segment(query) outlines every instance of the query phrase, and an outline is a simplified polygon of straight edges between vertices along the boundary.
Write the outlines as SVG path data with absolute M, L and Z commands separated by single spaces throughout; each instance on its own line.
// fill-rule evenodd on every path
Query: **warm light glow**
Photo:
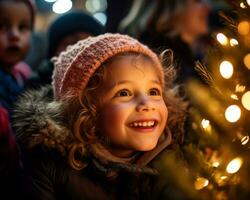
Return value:
M 201 124 L 204 129 L 208 128 L 210 124 L 209 120 L 203 119 L 201 122 Z
M 235 46 L 238 45 L 238 41 L 236 39 L 232 38 L 231 40 L 230 38 L 230 44 L 231 46 Z
M 241 144 L 244 145 L 246 145 L 247 144 L 249 140 L 249 136 L 244 136 L 241 140 Z
M 245 109 L 250 110 L 250 91 L 247 91 L 247 92 L 243 94 L 241 101 L 243 106 L 244 106 Z
M 240 157 L 238 157 L 229 162 L 229 164 L 227 166 L 226 171 L 231 174 L 236 173 L 240 168 L 243 162 L 243 159 Z
M 238 98 L 236 94 L 232 94 L 231 97 L 232 99 L 237 100 L 238 100 Z
M 223 180 L 227 179 L 229 177 L 225 176 L 221 176 L 220 179 Z
M 209 183 L 208 179 L 202 177 L 198 177 L 195 182 L 194 185 L 196 190 L 200 190 L 208 185 Z
M 72 7 L 72 1 L 70 0 L 57 0 L 53 5 L 52 9 L 53 11 L 54 12 L 58 14 L 62 14 L 68 12 Z
M 233 71 L 233 65 L 228 61 L 224 61 L 220 64 L 220 68 L 219 71 L 220 69 L 220 74 L 221 74 L 223 78 L 228 79 L 232 77 L 234 69 Z
M 241 9 L 242 8 L 246 8 L 245 4 L 242 2 L 240 4 Z
M 244 92 L 246 87 L 247 86 L 237 84 L 235 90 L 237 92 Z
M 225 116 L 226 120 L 232 123 L 237 121 L 239 120 L 241 115 L 241 111 L 239 107 L 236 105 L 232 105 L 228 107 L 225 112 Z
M 248 53 L 244 58 L 244 60 L 243 60 L 246 67 L 250 70 L 250 53 Z
M 219 168 L 220 163 L 216 161 L 216 162 L 213 163 L 212 166 L 217 168 L 218 166 Z
M 250 29 L 250 25 L 249 25 L 248 21 L 243 21 L 239 23 L 238 27 L 238 31 L 241 35 L 245 35 L 249 34 Z
M 225 46 L 226 45 L 228 44 L 228 38 L 222 33 L 218 33 L 217 35 L 217 39 L 220 44 Z
M 246 0 L 249 6 L 250 6 L 250 0 Z

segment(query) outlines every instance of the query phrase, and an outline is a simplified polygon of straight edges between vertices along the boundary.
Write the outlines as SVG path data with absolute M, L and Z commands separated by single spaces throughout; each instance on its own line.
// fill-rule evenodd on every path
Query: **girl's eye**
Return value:
M 22 31 L 30 30 L 32 28 L 27 24 L 22 24 L 19 26 L 19 30 Z
M 161 96 L 161 91 L 160 90 L 156 88 L 152 88 L 151 90 L 150 88 L 149 95 L 152 96 Z
M 123 97 L 132 96 L 132 93 L 127 89 L 123 89 L 119 91 L 118 91 L 115 96 L 118 97 Z

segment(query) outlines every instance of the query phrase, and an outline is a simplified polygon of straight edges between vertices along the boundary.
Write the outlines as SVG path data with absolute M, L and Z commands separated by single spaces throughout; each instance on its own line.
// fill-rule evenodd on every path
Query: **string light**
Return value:
M 243 21 L 239 23 L 238 26 L 238 31 L 241 35 L 245 35 L 249 34 L 250 28 L 248 21 Z
M 222 33 L 218 33 L 216 37 L 218 41 L 221 45 L 226 46 L 228 43 L 228 38 Z
M 246 87 L 246 86 L 238 84 L 237 84 L 235 88 L 235 91 L 238 92 L 244 92 Z
M 231 46 L 235 46 L 238 45 L 238 41 L 236 39 L 232 38 L 231 40 L 230 38 L 230 44 Z
M 229 164 L 227 166 L 226 171 L 231 174 L 233 174 L 237 172 L 240 168 L 243 162 L 243 159 L 241 157 L 237 157 L 235 158 L 229 162 Z
M 247 144 L 249 140 L 249 136 L 244 136 L 241 140 L 241 144 L 244 145 L 246 145 Z
M 250 70 L 250 53 L 249 53 L 244 57 L 243 61 L 246 67 Z
M 232 94 L 230 97 L 235 100 L 238 100 L 238 98 L 236 94 Z
M 232 77 L 234 69 L 233 71 L 233 65 L 228 61 L 223 61 L 220 65 L 219 71 L 220 69 L 220 74 L 221 74 L 223 78 L 228 79 Z
M 248 91 L 242 95 L 242 99 L 241 100 L 242 104 L 245 109 L 250 110 L 250 91 Z
M 198 177 L 195 182 L 194 185 L 196 190 L 200 190 L 208 185 L 209 183 L 208 179 L 202 177 Z
M 239 120 L 241 115 L 241 111 L 239 107 L 236 105 L 232 105 L 228 107 L 225 112 L 225 116 L 226 120 L 232 123 L 233 123 Z
M 219 167 L 220 163 L 217 161 L 213 163 L 212 162 L 212 166 L 216 168 Z
M 244 9 L 245 7 L 246 9 L 246 6 L 242 1 L 240 4 L 240 7 Z

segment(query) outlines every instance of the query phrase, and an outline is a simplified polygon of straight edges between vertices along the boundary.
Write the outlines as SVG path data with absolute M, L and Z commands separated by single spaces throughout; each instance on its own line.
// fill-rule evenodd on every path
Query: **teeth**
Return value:
M 148 121 L 146 122 L 135 122 L 130 124 L 130 126 L 135 127 L 139 127 L 137 126 L 142 127 L 152 127 L 155 123 L 155 121 Z

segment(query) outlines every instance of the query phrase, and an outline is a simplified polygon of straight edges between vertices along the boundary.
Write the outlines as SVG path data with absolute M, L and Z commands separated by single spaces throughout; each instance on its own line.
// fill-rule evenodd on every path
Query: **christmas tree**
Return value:
M 214 34 L 215 45 L 209 52 L 204 62 L 197 63 L 197 69 L 203 77 L 207 85 L 201 84 L 194 80 L 189 82 L 187 95 L 188 94 L 192 107 L 190 108 L 191 128 L 188 134 L 189 142 L 184 148 L 190 165 L 190 171 L 193 177 L 192 185 L 199 195 L 199 199 L 239 199 L 241 200 L 250 199 L 250 144 L 249 140 L 250 132 L 250 0 L 229 0 L 225 2 L 229 7 L 233 15 L 230 17 L 222 13 L 220 14 L 221 18 L 225 24 L 224 28 Z

